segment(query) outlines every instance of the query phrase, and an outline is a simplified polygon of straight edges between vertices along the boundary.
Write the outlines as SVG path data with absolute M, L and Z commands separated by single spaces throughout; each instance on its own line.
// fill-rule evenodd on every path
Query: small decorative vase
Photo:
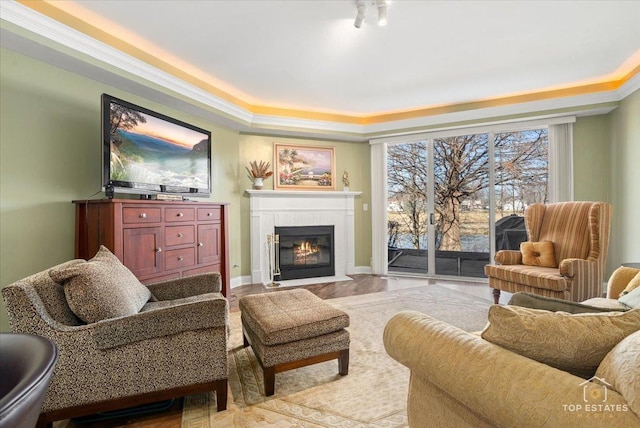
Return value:
M 253 188 L 257 190 L 258 190 L 262 189 L 263 185 L 263 178 L 255 178 L 253 182 Z

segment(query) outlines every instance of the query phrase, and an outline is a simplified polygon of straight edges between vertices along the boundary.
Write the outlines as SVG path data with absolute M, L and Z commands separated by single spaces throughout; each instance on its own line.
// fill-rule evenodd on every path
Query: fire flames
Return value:
M 309 262 L 308 258 L 317 254 L 319 251 L 318 247 L 313 245 L 306 241 L 304 241 L 297 247 L 295 256 L 296 262 L 303 262 L 301 263 Z

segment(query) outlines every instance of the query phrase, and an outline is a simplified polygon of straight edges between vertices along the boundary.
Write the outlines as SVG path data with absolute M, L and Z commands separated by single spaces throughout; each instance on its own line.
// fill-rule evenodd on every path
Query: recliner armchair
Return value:
M 525 209 L 525 224 L 529 242 L 551 241 L 554 245 L 558 267 L 545 267 L 524 265 L 521 251 L 503 250 L 496 253 L 494 259 L 499 265 L 485 265 L 485 272 L 489 280 L 489 286 L 493 288 L 494 302 L 498 303 L 501 290 L 513 293 L 520 291 L 551 297 L 580 302 L 592 298 L 602 296 L 604 273 L 608 249 L 612 208 L 610 204 L 599 202 L 564 202 L 551 204 L 534 204 Z
M 51 426 L 52 421 L 129 407 L 212 390 L 216 390 L 218 411 L 226 409 L 227 397 L 227 300 L 222 296 L 220 274 L 212 273 L 165 281 L 147 286 L 158 301 L 147 303 L 139 313 L 85 324 L 70 309 L 62 286 L 52 280 L 47 270 L 21 280 L 2 289 L 12 331 L 40 335 L 52 340 L 59 348 L 59 357 L 37 426 Z M 56 267 L 83 262 L 74 260 Z

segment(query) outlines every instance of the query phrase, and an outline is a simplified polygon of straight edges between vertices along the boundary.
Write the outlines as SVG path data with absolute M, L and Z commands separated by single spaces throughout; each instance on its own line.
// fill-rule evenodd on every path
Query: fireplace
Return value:
M 275 227 L 275 234 L 279 236 L 279 245 L 280 279 L 285 280 L 331 276 L 335 276 L 334 233 L 334 226 L 288 226 L 286 227 Z
M 251 279 L 246 282 L 266 284 L 272 284 L 268 237 L 274 234 L 276 227 L 292 227 L 322 225 L 334 225 L 333 248 L 335 274 L 331 276 L 281 281 L 288 286 L 298 283 L 310 284 L 351 280 L 347 275 L 356 273 L 355 262 L 355 245 L 354 200 L 360 192 L 328 191 L 246 190 L 250 198 Z M 283 278 L 277 276 L 275 281 L 279 281 Z

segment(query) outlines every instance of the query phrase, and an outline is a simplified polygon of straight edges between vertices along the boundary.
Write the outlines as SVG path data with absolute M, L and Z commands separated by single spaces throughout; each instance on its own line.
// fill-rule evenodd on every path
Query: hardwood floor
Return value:
M 370 275 L 349 275 L 354 280 L 338 282 L 308 285 L 297 287 L 287 287 L 267 288 L 260 284 L 243 285 L 232 289 L 232 297 L 229 303 L 229 308 L 231 312 L 238 310 L 238 300 L 245 295 L 261 293 L 278 292 L 284 290 L 289 290 L 295 288 L 304 288 L 312 292 L 322 299 L 327 299 L 359 295 L 378 292 L 414 287 L 429 284 L 429 280 L 403 277 L 385 277 Z
M 323 299 L 328 299 L 425 286 L 436 284 L 458 291 L 492 300 L 492 291 L 485 282 L 467 282 L 456 280 L 446 280 L 396 276 L 352 275 L 353 281 L 348 281 L 301 286 L 295 288 L 303 288 L 307 289 Z M 54 423 L 54 428 L 109 428 L 125 426 L 131 428 L 175 428 L 181 426 L 182 406 L 182 399 L 177 399 L 169 410 L 153 415 L 119 418 L 106 421 L 91 423 L 76 423 L 72 421 L 62 421 Z M 276 292 L 292 289 L 294 287 L 266 288 L 260 284 L 250 284 L 231 289 L 231 297 L 229 301 L 229 312 L 239 311 L 238 302 L 241 297 L 252 294 Z M 510 298 L 511 294 L 503 292 L 500 299 L 500 303 L 506 303 Z
M 432 279 L 419 277 L 390 275 L 386 276 L 364 275 L 349 275 L 353 280 L 349 281 L 309 285 L 298 287 L 307 289 L 323 299 L 328 299 L 351 296 L 425 286 L 435 284 L 469 294 L 493 300 L 492 289 L 488 287 L 486 280 L 465 281 L 456 279 Z M 273 288 L 269 289 L 259 284 L 252 284 L 238 287 L 232 289 L 232 297 L 229 303 L 231 313 L 238 310 L 238 299 L 245 295 L 258 293 L 275 292 L 294 288 L 293 287 Z M 512 293 L 502 292 L 500 298 L 500 303 L 505 304 L 510 300 Z

